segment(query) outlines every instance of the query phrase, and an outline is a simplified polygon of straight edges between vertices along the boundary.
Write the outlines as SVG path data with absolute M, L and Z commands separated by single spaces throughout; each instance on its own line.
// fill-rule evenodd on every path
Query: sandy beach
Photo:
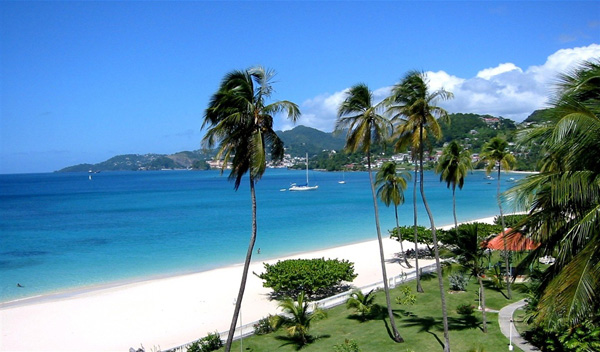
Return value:
M 139 348 L 141 343 L 148 351 L 154 347 L 164 350 L 184 344 L 204 336 L 209 332 L 228 330 L 242 271 L 242 264 L 209 271 L 132 283 L 115 285 L 33 298 L 0 305 L 0 351 L 128 351 L 130 347 Z M 365 286 L 382 280 L 377 241 L 373 240 L 265 261 L 260 254 L 254 254 L 250 272 L 263 272 L 263 262 L 275 263 L 279 259 L 306 258 L 336 258 L 349 260 L 355 264 L 355 272 L 359 275 L 352 284 L 357 287 Z M 242 323 L 249 323 L 268 315 L 277 313 L 277 303 L 268 299 L 270 289 L 262 287 L 262 281 L 250 273 L 242 307 Z M 385 237 L 384 248 L 388 277 L 400 275 L 404 269 L 394 260 L 401 247 L 398 242 Z M 431 264 L 434 260 L 419 260 L 421 266 Z M 475 220 L 490 223 L 493 217 Z M 405 249 L 413 248 L 414 244 L 404 242 Z

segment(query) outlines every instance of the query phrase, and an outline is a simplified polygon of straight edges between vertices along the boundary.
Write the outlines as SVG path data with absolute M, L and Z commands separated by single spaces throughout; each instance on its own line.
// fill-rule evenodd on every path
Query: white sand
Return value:
M 130 347 L 139 348 L 141 343 L 148 350 L 155 346 L 165 350 L 197 339 L 211 332 L 228 330 L 242 273 L 242 264 L 210 271 L 69 293 L 25 300 L 15 304 L 4 304 L 0 311 L 0 351 L 128 351 Z M 373 240 L 329 249 L 300 254 L 280 259 L 301 258 L 333 258 L 346 259 L 355 263 L 355 272 L 359 275 L 352 284 L 359 287 L 382 280 L 377 241 Z M 248 323 L 277 312 L 277 303 L 268 299 L 269 289 L 262 287 L 262 280 L 250 273 L 263 271 L 261 255 L 254 254 L 242 307 L 242 323 Z M 384 238 L 384 248 L 388 276 L 393 277 L 402 273 L 402 267 L 393 260 L 400 249 L 398 242 Z M 434 261 L 419 260 L 421 267 L 430 264 Z M 409 243 L 405 242 L 405 250 L 415 247 Z M 493 217 L 477 221 L 493 221 Z

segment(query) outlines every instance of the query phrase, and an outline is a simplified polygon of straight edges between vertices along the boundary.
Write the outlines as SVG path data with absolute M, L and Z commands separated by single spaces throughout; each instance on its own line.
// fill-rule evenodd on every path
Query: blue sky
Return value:
M 427 71 L 431 87 L 454 91 L 455 100 L 441 104 L 451 112 L 469 112 L 508 117 L 518 121 L 546 105 L 556 74 L 581 60 L 600 57 L 600 2 L 548 1 L 516 2 L 477 1 L 463 2 L 360 2 L 348 1 L 214 2 L 4 2 L 0 2 L 1 80 L 0 173 L 50 172 L 72 164 L 101 162 L 117 154 L 171 153 L 200 148 L 202 116 L 208 101 L 226 72 L 259 64 L 277 71 L 274 98 L 295 101 L 304 113 L 298 123 L 329 131 L 333 130 L 336 108 L 348 86 L 364 81 L 380 98 L 410 69 Z M 277 129 L 288 129 L 292 126 L 283 117 L 276 122 Z

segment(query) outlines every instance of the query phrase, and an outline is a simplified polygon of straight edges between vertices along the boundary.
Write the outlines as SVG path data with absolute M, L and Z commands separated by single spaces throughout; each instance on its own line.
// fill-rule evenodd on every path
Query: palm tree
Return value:
M 211 148 L 218 144 L 218 150 L 216 159 L 223 159 L 221 173 L 230 161 L 231 163 L 231 172 L 228 179 L 234 180 L 234 190 L 238 189 L 244 174 L 249 173 L 249 177 L 252 206 L 252 231 L 244 265 L 243 274 L 226 345 L 225 351 L 230 351 L 245 288 L 248 272 L 257 232 L 255 183 L 260 179 L 266 168 L 266 149 L 270 145 L 271 159 L 280 160 L 283 155 L 283 144 L 273 129 L 273 114 L 284 112 L 294 123 L 301 114 L 297 105 L 288 101 L 280 101 L 269 104 L 265 103 L 273 91 L 270 81 L 275 73 L 258 66 L 242 71 L 233 71 L 225 75 L 217 91 L 211 98 L 206 110 L 202 127 L 209 127 L 202 143 L 207 147 Z
M 288 315 L 286 317 L 278 316 L 277 326 L 284 326 L 291 337 L 298 340 L 302 346 L 309 342 L 309 331 L 311 322 L 316 319 L 320 319 L 326 317 L 326 312 L 318 308 L 313 310 L 311 313 L 309 310 L 309 305 L 303 291 L 298 296 L 296 301 L 288 297 L 279 303 L 279 307 Z
M 394 342 L 404 342 L 397 329 L 392 311 L 383 247 L 378 212 L 377 199 L 371 169 L 371 145 L 380 143 L 390 136 L 391 130 L 391 124 L 388 119 L 378 113 L 383 108 L 381 103 L 374 105 L 372 93 L 366 85 L 361 83 L 353 86 L 346 93 L 346 97 L 339 107 L 338 112 L 338 119 L 336 123 L 336 131 L 340 131 L 347 130 L 346 144 L 345 149 L 351 152 L 355 152 L 360 148 L 367 156 L 367 164 L 372 195 L 376 228 L 379 246 L 380 257 L 387 308 L 393 335 Z
M 462 148 L 458 142 L 452 141 L 444 150 L 436 168 L 436 172 L 440 174 L 440 181 L 445 181 L 448 187 L 452 186 L 453 210 L 455 229 L 458 228 L 456 212 L 456 201 L 455 193 L 457 184 L 460 190 L 463 187 L 465 178 L 467 176 L 468 170 L 472 169 L 471 156 L 469 151 Z
M 428 90 L 425 72 L 410 71 L 401 81 L 392 88 L 392 94 L 387 100 L 388 110 L 393 116 L 394 120 L 400 122 L 397 128 L 398 141 L 396 145 L 396 150 L 401 150 L 404 146 L 409 145 L 413 148 L 418 148 L 420 179 L 420 192 L 422 200 L 429 218 L 433 237 L 438 281 L 441 296 L 445 341 L 444 352 L 450 351 L 450 346 L 445 296 L 436 230 L 432 213 L 427 202 L 424 191 L 423 162 L 424 143 L 427 137 L 426 133 L 430 133 L 436 138 L 440 140 L 442 133 L 436 117 L 444 121 L 449 121 L 447 112 L 443 109 L 434 105 L 438 100 L 445 100 L 453 98 L 453 94 L 442 89 L 432 92 Z
M 498 165 L 497 184 L 497 200 L 499 208 L 502 227 L 504 232 L 506 228 L 504 220 L 502 205 L 500 194 L 500 183 L 501 169 L 510 170 L 516 161 L 515 157 L 508 151 L 508 143 L 500 137 L 495 137 L 483 146 L 481 154 L 481 160 L 487 162 L 486 173 L 489 175 L 495 166 Z M 507 295 L 509 299 L 512 298 L 512 295 L 510 282 L 509 253 L 507 249 L 506 236 L 504 236 L 504 253 L 506 272 Z
M 479 285 L 481 303 L 483 327 L 484 334 L 487 332 L 487 326 L 485 298 L 485 293 L 483 283 L 483 277 L 485 273 L 485 268 L 484 261 L 486 257 L 486 248 L 485 244 L 487 235 L 479 234 L 479 228 L 476 222 L 471 224 L 464 224 L 456 228 L 446 239 L 447 244 L 450 249 L 458 258 L 459 263 L 464 267 L 470 271 L 473 276 L 477 277 Z
M 541 245 L 523 260 L 523 265 L 528 265 L 547 255 L 553 255 L 556 260 L 543 274 L 540 284 L 537 322 L 556 329 L 573 326 L 598 316 L 600 309 L 600 181 L 600 91 L 600 60 L 585 62 L 572 71 L 561 75 L 557 95 L 553 102 L 556 119 L 552 125 L 535 129 L 528 137 L 542 145 L 546 152 L 541 173 L 527 177 L 508 193 L 509 197 L 529 212 L 524 222 L 528 229 L 530 237 Z
M 389 207 L 393 202 L 395 212 L 396 228 L 399 229 L 398 206 L 404 203 L 404 191 L 407 187 L 407 180 L 410 180 L 411 176 L 408 172 L 402 172 L 398 174 L 396 168 L 397 166 L 395 162 L 385 162 L 376 174 L 375 187 L 379 187 L 377 191 L 378 197 Z M 413 268 L 408 261 L 403 246 L 402 234 L 398 231 L 398 240 L 401 246 L 401 250 L 405 264 L 409 268 Z
M 354 309 L 359 317 L 363 320 L 368 319 L 374 312 L 379 307 L 374 304 L 375 295 L 374 294 L 374 290 L 369 291 L 366 295 L 359 289 L 357 289 L 352 292 L 350 296 L 346 302 L 346 307 L 349 309 Z

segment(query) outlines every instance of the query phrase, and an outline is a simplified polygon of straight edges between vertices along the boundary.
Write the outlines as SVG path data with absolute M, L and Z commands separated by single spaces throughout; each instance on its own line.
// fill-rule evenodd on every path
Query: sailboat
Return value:
M 318 185 L 313 186 L 309 186 L 308 171 L 308 155 L 306 152 L 306 183 L 307 184 L 298 186 L 294 182 L 289 189 L 289 191 L 305 191 L 314 190 L 318 189 Z
M 344 184 L 346 183 L 345 178 L 344 170 L 342 170 L 342 180 L 338 181 L 339 184 Z

